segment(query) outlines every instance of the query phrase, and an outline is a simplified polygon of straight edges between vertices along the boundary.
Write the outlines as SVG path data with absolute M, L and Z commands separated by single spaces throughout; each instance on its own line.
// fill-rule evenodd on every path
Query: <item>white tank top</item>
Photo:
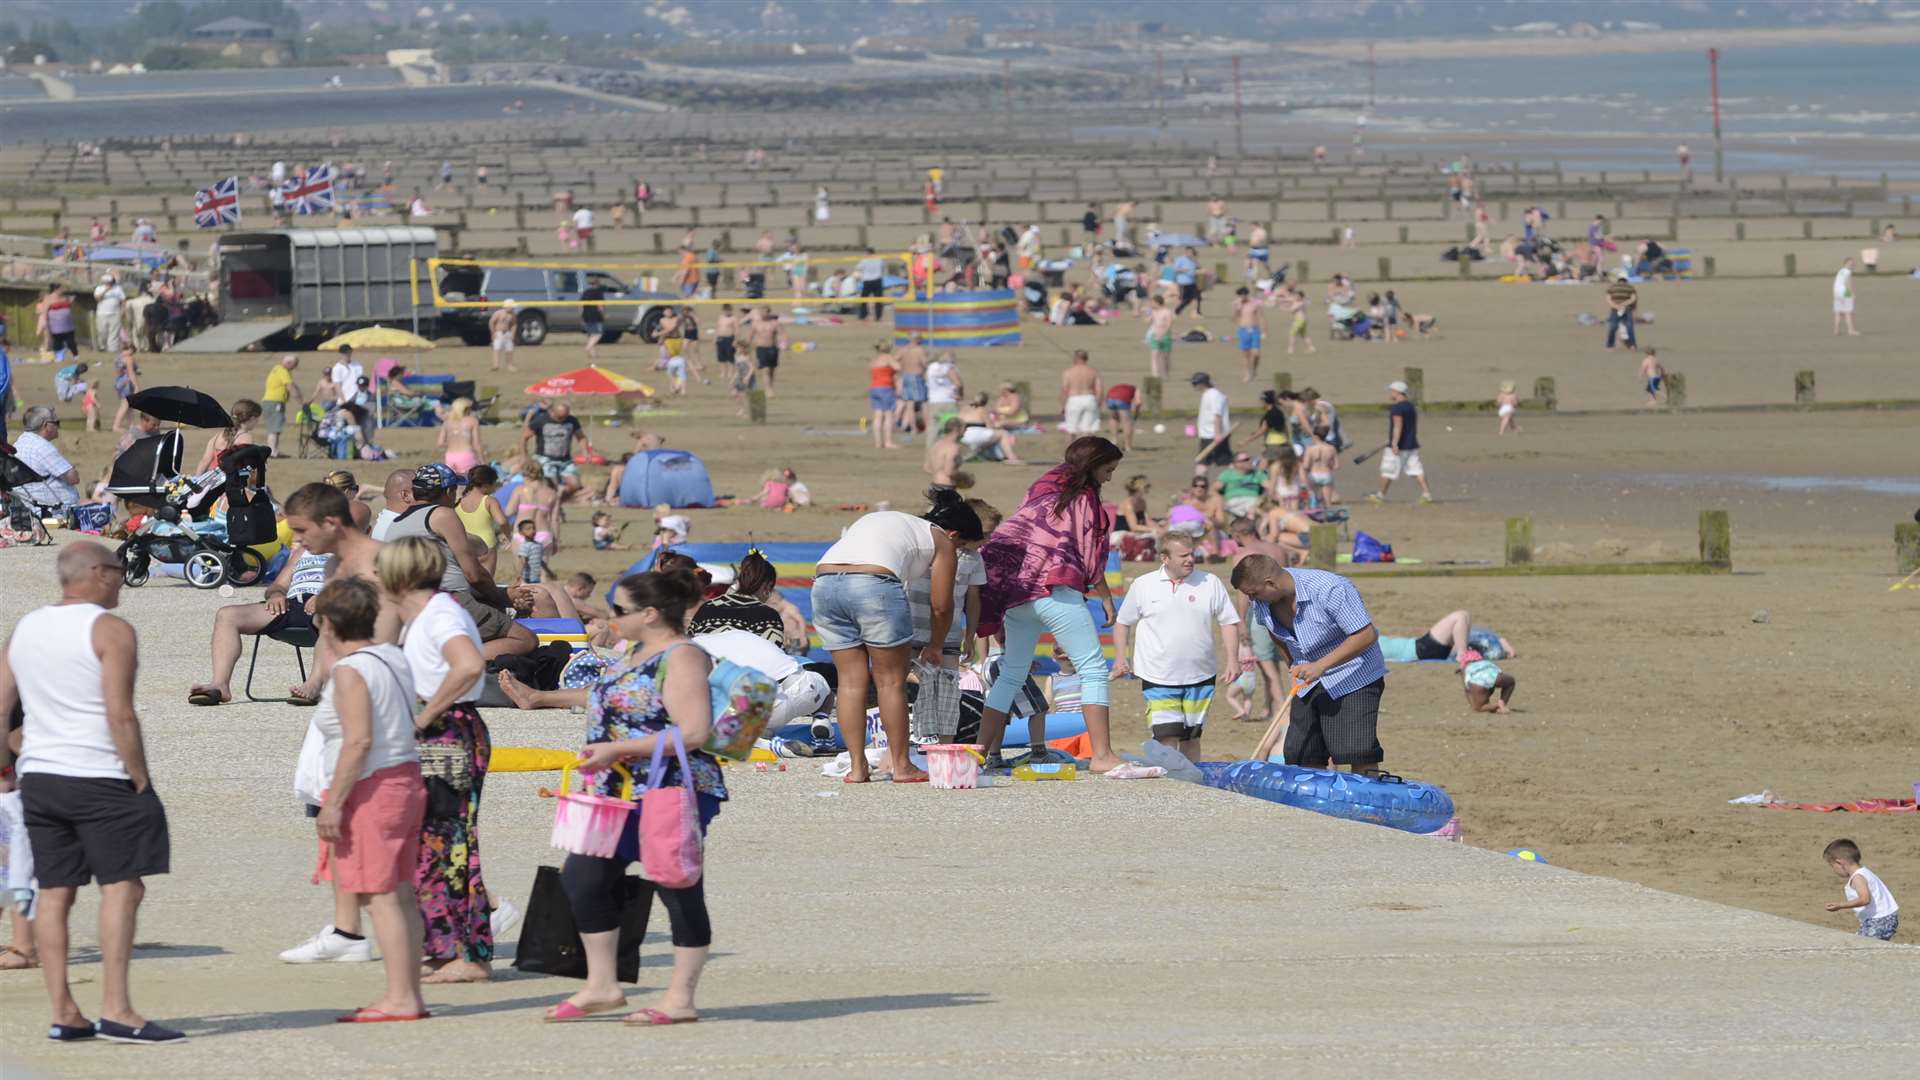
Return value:
M 1879 877 L 1866 867 L 1860 867 L 1848 879 L 1844 889 L 1848 902 L 1854 902 L 1860 898 L 1855 886 L 1856 880 L 1867 887 L 1869 902 L 1855 911 L 1862 922 L 1898 913 L 1899 906 Z
M 41 773 L 85 778 L 130 779 L 109 732 L 101 682 L 101 665 L 91 642 L 91 629 L 106 610 L 95 604 L 81 603 L 42 607 L 22 617 L 14 629 L 8 655 L 25 714 L 22 751 L 17 765 L 18 773 Z
M 896 511 L 882 511 L 868 514 L 858 519 L 844 531 L 840 539 L 820 559 L 821 564 L 874 565 L 886 567 L 905 584 L 929 576 L 932 562 L 937 549 L 930 523 L 913 515 Z

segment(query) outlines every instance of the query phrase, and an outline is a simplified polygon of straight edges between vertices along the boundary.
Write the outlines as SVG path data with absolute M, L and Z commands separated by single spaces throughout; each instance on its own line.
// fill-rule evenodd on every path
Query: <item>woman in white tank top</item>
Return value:
M 959 547 L 973 547 L 985 539 L 978 513 L 952 489 L 935 489 L 932 508 L 923 518 L 896 511 L 873 512 L 855 521 L 820 559 L 812 588 L 813 620 L 824 647 L 831 652 L 837 671 L 837 715 L 852 764 L 846 783 L 863 783 L 871 779 L 865 754 L 866 704 L 869 683 L 876 689 L 895 783 L 924 783 L 927 775 L 910 764 L 906 682 L 913 628 L 906 583 L 931 577 L 934 601 L 931 644 L 921 659 L 937 667 L 952 614 L 953 583 Z

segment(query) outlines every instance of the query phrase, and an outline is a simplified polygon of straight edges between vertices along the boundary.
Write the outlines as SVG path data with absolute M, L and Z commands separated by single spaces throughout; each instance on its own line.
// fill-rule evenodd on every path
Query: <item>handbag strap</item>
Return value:
M 417 716 L 414 688 L 400 674 L 387 659 L 371 649 L 360 649 L 349 656 L 369 655 L 376 659 L 392 678 L 398 691 L 397 696 L 407 711 L 410 723 Z
M 664 776 L 663 764 L 668 735 L 670 735 L 681 772 L 682 787 L 692 788 L 692 778 L 682 735 L 678 726 L 669 722 L 669 726 L 657 735 L 650 765 L 646 790 L 650 792 L 661 787 Z

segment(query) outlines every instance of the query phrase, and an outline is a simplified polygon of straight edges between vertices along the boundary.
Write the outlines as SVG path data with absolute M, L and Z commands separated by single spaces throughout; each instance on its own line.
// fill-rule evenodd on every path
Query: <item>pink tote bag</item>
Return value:
M 643 875 L 661 888 L 688 888 L 700 880 L 703 872 L 703 850 L 696 796 L 682 736 L 677 725 L 671 725 L 656 738 L 647 787 L 640 797 L 639 843 Z M 669 733 L 680 766 L 682 786 L 660 787 L 664 774 L 664 754 Z

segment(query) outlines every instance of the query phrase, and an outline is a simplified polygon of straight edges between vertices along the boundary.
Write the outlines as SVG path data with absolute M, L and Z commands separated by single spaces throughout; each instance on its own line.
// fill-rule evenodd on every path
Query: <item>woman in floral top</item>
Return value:
M 686 617 L 700 604 L 701 586 L 685 570 L 634 574 L 617 583 L 611 608 L 614 635 L 634 643 L 625 661 L 609 669 L 590 689 L 591 720 L 578 771 L 603 771 L 593 787 L 601 794 L 619 797 L 621 780 L 609 767 L 619 761 L 635 768 L 635 787 L 641 786 L 657 739 L 670 725 L 678 728 L 684 742 L 703 833 L 728 796 L 717 761 L 701 750 L 713 724 L 707 682 L 712 662 L 698 646 L 687 650 Z M 629 864 L 639 861 L 636 809 L 611 859 L 569 854 L 560 873 L 583 942 L 588 968 L 587 984 L 571 998 L 546 1010 L 547 1021 L 567 1021 L 626 1008 L 626 999 L 616 979 L 618 942 Z M 702 881 L 681 889 L 662 888 L 639 878 L 647 904 L 656 891 L 670 916 L 675 963 L 670 984 L 659 1003 L 625 1017 L 628 1024 L 661 1025 L 696 1021 L 695 993 L 712 938 Z M 669 744 L 661 786 L 684 786 L 689 782 Z

